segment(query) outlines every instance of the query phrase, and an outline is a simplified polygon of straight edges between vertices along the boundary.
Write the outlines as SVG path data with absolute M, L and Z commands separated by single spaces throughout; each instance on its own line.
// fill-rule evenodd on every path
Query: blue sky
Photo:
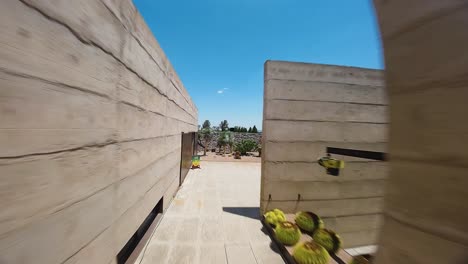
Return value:
M 331 64 L 383 69 L 383 62 L 377 25 L 372 5 L 370 0 L 200 0 L 173 0 L 169 1 L 155 0 L 134 0 L 135 4 L 156 37 L 199 109 L 199 124 L 208 118 L 214 126 L 226 118 L 230 125 L 253 126 L 261 127 L 263 104 L 263 64 L 268 59 Z

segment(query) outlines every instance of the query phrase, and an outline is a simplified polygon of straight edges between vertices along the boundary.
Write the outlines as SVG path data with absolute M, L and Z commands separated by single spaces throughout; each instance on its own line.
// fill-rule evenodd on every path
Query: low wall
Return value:
M 266 61 L 265 68 L 262 173 L 261 198 L 261 207 L 263 211 L 278 208 L 290 213 L 305 210 L 315 212 L 324 218 L 326 225 L 339 233 L 343 238 L 345 247 L 349 247 L 374 244 L 381 224 L 382 203 L 387 172 L 386 163 L 355 158 L 332 155 L 346 161 L 346 166 L 339 177 L 326 176 L 325 169 L 317 164 L 317 159 L 326 155 L 326 147 L 334 147 L 381 151 L 386 151 L 388 122 L 384 84 L 382 71 L 349 67 L 273 61 Z
M 0 3 L 0 174 L 0 263 L 110 263 L 115 261 L 115 257 L 160 199 L 164 196 L 165 208 L 179 186 L 181 147 L 181 132 L 197 131 L 197 109 L 157 42 L 130 0 L 49 1 L 5 0 Z

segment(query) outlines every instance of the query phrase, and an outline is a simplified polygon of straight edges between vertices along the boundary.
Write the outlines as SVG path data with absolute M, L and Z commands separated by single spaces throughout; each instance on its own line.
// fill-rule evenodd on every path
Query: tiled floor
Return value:
M 173 201 L 150 240 L 140 262 L 142 264 L 166 263 L 215 264 L 253 264 L 262 263 L 269 264 L 284 263 L 280 255 L 276 253 L 269 237 L 262 230 L 262 224 L 258 219 L 260 183 L 260 163 L 204 162 L 200 170 L 191 171 Z

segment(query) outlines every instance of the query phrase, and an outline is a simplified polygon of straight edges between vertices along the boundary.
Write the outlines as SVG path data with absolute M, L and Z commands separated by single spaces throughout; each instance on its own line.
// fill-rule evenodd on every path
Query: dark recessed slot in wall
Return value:
M 157 215 L 163 212 L 163 199 L 162 197 L 140 226 L 117 255 L 117 264 L 124 264 L 128 259 L 139 243 L 155 219 Z

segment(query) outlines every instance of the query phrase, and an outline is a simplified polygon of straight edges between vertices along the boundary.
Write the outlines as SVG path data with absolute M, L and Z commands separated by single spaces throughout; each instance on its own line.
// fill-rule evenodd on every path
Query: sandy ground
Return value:
M 211 152 L 207 152 L 207 156 L 203 156 L 203 152 L 199 152 L 198 154 L 200 155 L 202 163 L 204 161 L 226 162 L 261 162 L 261 157 L 258 157 L 258 153 L 251 153 L 255 155 L 253 156 L 242 156 L 241 159 L 234 159 L 233 155 L 231 154 L 227 154 L 224 156 Z

